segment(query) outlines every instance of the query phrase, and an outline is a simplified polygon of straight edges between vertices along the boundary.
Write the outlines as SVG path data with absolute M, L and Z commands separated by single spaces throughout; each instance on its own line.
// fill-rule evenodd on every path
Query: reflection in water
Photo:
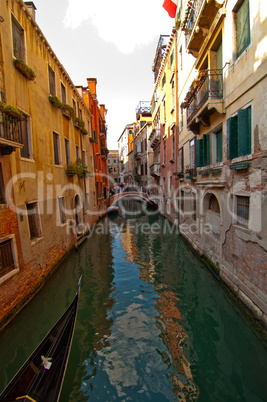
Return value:
M 158 215 L 138 214 L 138 219 L 134 219 L 130 212 L 144 207 L 140 202 L 133 204 L 124 199 L 128 208 L 125 218 L 118 216 L 112 220 L 105 218 L 97 224 L 91 232 L 88 241 L 70 255 L 41 291 L 0 337 L 0 387 L 1 391 L 74 297 L 78 278 L 83 275 L 77 319 L 69 362 L 61 395 L 60 402 L 109 401 L 195 401 L 202 402 L 225 401 L 230 402 L 243 401 L 256 402 L 265 400 L 267 393 L 265 377 L 267 353 L 264 343 L 253 331 L 239 309 L 231 301 L 218 282 L 180 238 L 174 226 Z
M 186 359 L 183 353 L 183 342 L 186 336 L 185 332 L 182 325 L 182 318 L 177 306 L 179 299 L 172 291 L 162 290 L 165 286 L 161 284 L 154 288 L 158 292 L 159 296 L 156 302 L 155 307 L 159 314 L 156 318 L 156 324 L 161 333 L 160 336 L 167 348 L 171 356 L 171 359 L 165 351 L 157 351 L 161 356 L 164 363 L 177 371 L 172 374 L 172 390 L 175 396 L 181 401 L 195 401 L 198 397 L 198 389 L 194 382 L 189 363 Z M 155 267 L 153 263 L 153 252 L 150 244 L 148 245 L 150 258 L 148 263 L 144 265 L 143 261 L 138 259 L 138 252 L 136 232 L 132 224 L 127 226 L 121 236 L 123 247 L 127 254 L 126 261 L 134 261 L 140 268 L 140 277 L 145 281 L 154 284 L 155 271 Z

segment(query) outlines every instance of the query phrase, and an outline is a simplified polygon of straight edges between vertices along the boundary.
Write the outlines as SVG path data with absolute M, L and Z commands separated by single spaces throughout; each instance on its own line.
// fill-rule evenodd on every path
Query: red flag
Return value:
M 163 7 L 168 13 L 171 18 L 175 18 L 177 9 L 177 6 L 178 0 L 164 0 Z

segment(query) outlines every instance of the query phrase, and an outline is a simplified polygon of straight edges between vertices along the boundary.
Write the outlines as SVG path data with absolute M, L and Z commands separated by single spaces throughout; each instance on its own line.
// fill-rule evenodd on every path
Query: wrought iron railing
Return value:
M 0 113 L 0 142 L 1 144 L 1 139 L 3 139 L 7 140 L 21 144 L 23 144 L 22 135 L 22 121 L 23 119 L 14 118 L 11 116 L 4 113 Z
M 136 118 L 138 119 L 141 114 L 150 114 L 151 112 L 151 105 L 149 101 L 140 101 L 136 109 Z
M 195 0 L 193 3 L 192 7 L 189 7 L 189 10 L 186 24 L 185 25 L 185 34 L 186 32 L 185 38 L 185 42 L 187 48 L 191 35 L 191 34 L 194 28 L 194 26 L 197 20 L 203 4 L 206 1 L 204 0 Z
M 198 86 L 197 83 L 195 87 L 191 93 L 191 97 L 186 108 L 187 110 L 187 123 L 189 123 L 203 106 L 208 100 L 221 99 L 223 98 L 223 69 L 216 70 L 207 70 L 205 76 L 200 80 Z

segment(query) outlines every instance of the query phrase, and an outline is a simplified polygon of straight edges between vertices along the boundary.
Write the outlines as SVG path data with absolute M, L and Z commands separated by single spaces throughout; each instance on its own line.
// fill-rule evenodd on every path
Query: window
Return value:
M 166 80 L 166 74 L 164 73 L 162 80 L 162 89 L 164 87 Z
M 80 150 L 79 146 L 76 145 L 76 160 L 79 159 L 80 159 Z
M 53 136 L 54 152 L 54 161 L 55 165 L 60 165 L 61 161 L 60 154 L 60 150 L 59 135 L 57 133 L 53 132 Z
M 212 148 L 211 163 L 213 164 L 217 163 L 222 162 L 223 158 L 223 134 L 221 126 L 217 131 L 211 134 Z
M 172 189 L 172 177 L 170 174 L 169 179 L 169 191 L 173 190 Z
M 6 239 L 8 240 L 1 241 L 0 244 L 0 278 L 7 274 L 16 268 L 13 256 L 12 243 L 12 239 Z
M 203 138 L 199 140 L 196 140 L 196 166 L 199 167 L 205 166 L 210 164 L 210 135 L 208 134 L 204 135 L 203 134 Z
M 13 16 L 12 17 L 12 24 L 13 44 L 13 51 L 14 57 L 18 59 L 25 60 L 24 38 L 24 31 L 23 29 Z
M 2 165 L 0 162 L 0 204 L 5 204 L 5 192 L 4 181 L 3 176 Z
M 251 152 L 251 106 L 244 109 L 240 109 L 236 115 L 232 117 L 227 120 L 228 149 L 228 159 L 232 159 L 241 156 L 249 155 Z
M 66 163 L 69 164 L 70 162 L 70 145 L 69 140 L 65 138 L 65 149 Z
M 85 194 L 86 209 L 87 210 L 89 210 L 89 194 L 87 191 Z
M 114 158 L 114 164 L 118 163 L 117 162 L 116 158 L 115 160 Z
M 86 153 L 83 149 L 82 154 L 82 162 L 85 167 L 86 165 Z
M 196 220 L 196 193 L 194 192 L 192 192 L 192 205 L 193 203 L 192 218 L 195 222 Z
M 173 129 L 172 134 L 172 154 L 171 161 L 175 162 L 174 161 L 175 157 L 175 133 L 174 135 L 175 131 Z
M 61 95 L 62 103 L 65 104 L 66 104 L 66 89 L 64 85 L 63 84 L 62 82 L 61 85 Z
M 30 239 L 33 240 L 41 237 L 41 231 L 40 220 L 38 210 L 38 206 L 37 202 L 33 202 L 26 205 L 27 211 L 28 219 L 30 234 Z
M 242 226 L 248 227 L 249 216 L 249 212 L 250 200 L 249 196 L 236 196 L 236 223 Z
M 190 164 L 190 168 L 193 169 L 195 168 L 195 139 L 192 139 L 189 143 L 189 156 Z
M 249 0 L 244 0 L 243 2 L 235 14 L 236 20 L 236 38 L 237 58 L 238 58 L 248 46 L 250 43 L 251 38 L 250 37 L 250 21 L 249 4 Z
M 164 140 L 163 149 L 163 163 L 165 166 L 166 160 L 166 140 Z
M 62 224 L 66 223 L 65 205 L 65 198 L 63 197 L 59 197 L 58 200 L 59 209 L 60 223 Z
M 178 153 L 178 159 L 177 163 L 178 169 L 178 173 L 183 173 L 183 148 L 181 148 Z
M 180 206 L 180 212 L 183 213 L 184 211 L 184 192 L 185 191 L 181 190 Z
M 51 67 L 49 66 L 48 65 L 49 81 L 49 90 L 51 95 L 54 96 L 56 95 L 55 80 L 55 73 Z
M 180 56 L 180 69 L 183 70 L 183 52 L 182 45 L 181 45 L 179 50 Z
M 174 81 L 172 81 L 171 88 L 171 101 L 172 109 L 174 109 L 175 105 L 175 85 Z
M 73 108 L 75 112 L 75 116 L 77 111 L 76 106 L 76 102 L 73 98 Z
M 21 157 L 26 158 L 30 158 L 31 156 L 31 152 L 30 133 L 30 121 L 28 116 L 24 115 L 24 119 L 21 122 L 22 142 L 24 146 L 23 147 L 20 151 Z

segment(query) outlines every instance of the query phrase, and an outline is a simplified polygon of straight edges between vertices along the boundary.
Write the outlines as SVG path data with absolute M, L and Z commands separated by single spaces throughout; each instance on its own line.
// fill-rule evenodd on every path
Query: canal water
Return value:
M 78 277 L 83 276 L 77 319 L 71 353 L 60 400 L 61 402 L 98 401 L 224 401 L 230 402 L 245 401 L 267 401 L 266 369 L 267 349 L 263 339 L 229 294 L 180 237 L 175 226 L 156 213 L 139 213 L 144 204 L 124 202 L 120 215 L 112 219 L 106 217 L 96 224 L 79 250 L 72 252 L 39 293 L 0 336 L 0 391 L 5 386 L 72 300 L 76 292 Z

